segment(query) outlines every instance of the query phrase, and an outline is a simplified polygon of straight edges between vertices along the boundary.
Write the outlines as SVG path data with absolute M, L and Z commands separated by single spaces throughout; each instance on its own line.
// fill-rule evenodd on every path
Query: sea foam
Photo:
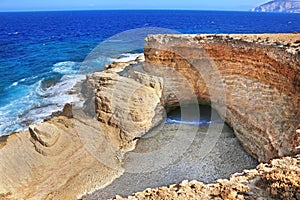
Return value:
M 0 107 L 0 135 L 10 134 L 12 132 L 26 129 L 29 124 L 42 122 L 45 119 L 50 117 L 52 113 L 61 110 L 66 103 L 71 103 L 77 106 L 82 106 L 82 100 L 76 92 L 73 91 L 76 84 L 84 79 L 85 75 L 76 74 L 80 66 L 79 62 L 66 61 L 64 62 L 60 62 L 53 65 L 52 73 L 48 72 L 42 75 L 28 78 L 24 78 L 14 83 L 6 89 L 15 95 L 6 97 L 7 102 L 6 105 Z M 42 83 L 54 77 L 55 73 L 60 73 L 59 80 L 55 82 L 48 87 L 44 87 Z M 29 83 L 36 80 L 33 84 L 29 84 Z

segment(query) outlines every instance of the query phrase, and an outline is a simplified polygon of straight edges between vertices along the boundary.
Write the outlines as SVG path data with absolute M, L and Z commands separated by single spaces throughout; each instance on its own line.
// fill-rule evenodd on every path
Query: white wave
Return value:
M 118 43 L 123 41 L 124 40 L 113 39 L 115 40 L 111 39 L 106 42 L 114 43 Z
M 77 72 L 76 70 L 78 70 L 77 68 L 80 64 L 81 63 L 70 61 L 62 61 L 64 62 L 60 62 L 53 65 L 54 66 L 53 71 L 61 74 L 73 74 Z
M 186 121 L 173 119 L 167 118 L 166 121 L 166 123 L 173 124 L 180 124 L 195 125 L 200 125 L 207 124 L 211 124 L 211 121 L 208 121 L 204 123 L 205 122 L 195 121 Z
M 82 100 L 76 92 L 74 92 L 74 86 L 80 81 L 84 80 L 85 75 L 64 75 L 59 82 L 52 86 L 46 89 L 43 89 L 42 84 L 43 79 L 30 86 L 26 86 L 25 90 L 19 90 L 22 91 L 21 97 L 13 99 L 6 105 L 0 107 L 0 134 L 8 134 L 12 132 L 12 131 L 23 130 L 25 129 L 27 124 L 38 123 L 49 117 L 54 112 L 61 110 L 66 103 L 71 103 L 76 106 L 82 106 L 83 103 Z
M 17 81 L 11 84 L 11 85 L 6 88 L 6 89 L 10 89 L 14 87 L 18 86 L 19 82 Z
M 21 83 L 25 81 L 27 79 L 25 78 L 22 79 L 13 83 L 8 87 L 6 88 L 8 89 L 12 89 L 10 88 L 15 87 L 19 85 L 19 83 Z
M 8 35 L 18 35 L 20 33 L 18 32 L 10 32 L 12 33 L 8 33 Z
M 134 61 L 140 56 L 144 54 L 140 53 L 136 53 L 132 54 L 128 53 L 123 53 L 125 54 L 120 54 L 122 55 L 118 58 L 111 58 L 110 60 L 113 62 L 127 62 Z
M 14 87 L 18 85 L 18 82 L 14 82 L 12 85 L 13 87 L 14 85 Z

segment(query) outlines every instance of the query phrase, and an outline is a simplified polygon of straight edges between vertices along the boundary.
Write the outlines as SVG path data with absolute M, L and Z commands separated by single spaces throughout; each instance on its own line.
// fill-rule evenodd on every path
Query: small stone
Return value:
M 124 198 L 118 195 L 116 195 L 115 199 L 122 199 Z

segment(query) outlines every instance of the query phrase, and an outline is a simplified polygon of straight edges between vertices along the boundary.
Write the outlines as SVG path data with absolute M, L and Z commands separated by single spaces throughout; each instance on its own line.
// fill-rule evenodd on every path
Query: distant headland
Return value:
M 300 13 L 300 1 L 296 0 L 275 0 L 261 5 L 252 9 L 251 10 L 251 11 L 256 12 L 274 12 L 293 13 Z

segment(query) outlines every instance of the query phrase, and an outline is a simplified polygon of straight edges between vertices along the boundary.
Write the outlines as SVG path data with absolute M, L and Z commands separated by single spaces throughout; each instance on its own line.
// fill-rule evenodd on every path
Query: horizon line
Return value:
M 170 9 L 166 8 L 151 8 L 153 9 L 145 8 L 130 8 L 126 9 L 120 8 L 113 8 L 111 9 L 58 9 L 40 10 L 11 10 L 1 11 L 0 9 L 0 13 L 5 13 L 24 12 L 55 12 L 74 11 L 215 11 L 242 12 L 252 12 L 251 9 L 247 10 L 243 10 L 227 9 L 215 9 L 217 10 L 209 9 L 190 9 L 174 8 Z

